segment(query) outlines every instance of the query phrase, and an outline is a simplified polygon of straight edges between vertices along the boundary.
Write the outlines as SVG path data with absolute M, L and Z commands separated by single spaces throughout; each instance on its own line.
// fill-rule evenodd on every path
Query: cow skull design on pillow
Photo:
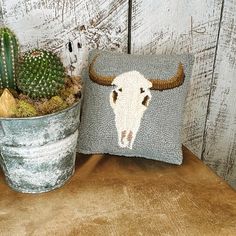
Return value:
M 120 147 L 124 148 L 126 147 L 132 149 L 132 147 L 144 113 L 148 106 L 151 99 L 151 95 L 150 88 L 152 87 L 152 83 L 146 79 L 139 72 L 135 71 L 130 71 L 117 76 L 111 84 L 115 86 L 110 95 L 110 104 L 115 114 L 115 121 L 118 134 L 118 143 Z
M 102 85 L 109 86 L 113 86 L 112 90 L 109 97 L 110 103 L 115 115 L 115 121 L 118 137 L 118 145 L 122 148 L 127 148 L 132 149 L 138 131 L 140 126 L 141 120 L 145 111 L 148 107 L 151 100 L 151 93 L 150 89 L 157 90 L 162 90 L 171 89 L 179 86 L 183 84 L 184 78 L 184 73 L 182 64 L 180 63 L 178 67 L 177 73 L 172 77 L 168 79 L 146 79 L 142 74 L 137 71 L 132 71 L 126 72 L 117 76 L 102 76 L 97 74 L 94 68 L 94 64 L 97 58 L 96 56 L 90 66 L 90 78 L 95 82 Z

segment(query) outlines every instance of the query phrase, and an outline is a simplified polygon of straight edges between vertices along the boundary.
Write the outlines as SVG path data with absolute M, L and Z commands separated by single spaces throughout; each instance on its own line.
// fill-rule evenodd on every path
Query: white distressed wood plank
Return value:
M 213 67 L 216 49 L 222 2 L 222 0 L 177 0 L 158 1 L 152 0 L 147 1 L 141 0 L 133 0 L 132 35 L 132 53 L 144 54 L 153 53 L 165 53 L 169 54 L 174 53 L 190 52 L 195 54 L 195 63 L 193 69 L 191 83 L 187 98 L 183 128 L 183 136 L 184 144 L 194 153 L 200 158 L 202 153 L 203 139 L 207 108 L 209 99 L 210 89 L 213 73 Z
M 123 51 L 127 51 L 127 36 L 128 2 L 125 0 L 80 0 L 76 1 L 70 0 L 10 0 L 2 0 L 3 15 L 5 24 L 14 30 L 18 37 L 23 51 L 36 47 L 50 49 L 62 56 L 64 63 L 70 74 L 80 74 L 81 70 L 86 64 L 87 55 L 89 50 L 93 48 L 108 49 Z M 71 42 L 72 52 L 69 51 L 69 42 Z
M 203 160 L 221 176 L 227 180 L 232 186 L 236 188 L 236 0 L 225 0 L 224 3 L 221 28 L 220 30 L 218 47 L 211 94 L 209 105 L 206 127 L 205 144 L 203 155 Z
M 0 27 L 3 27 L 4 26 L 3 19 L 2 6 L 2 1 L 0 0 Z

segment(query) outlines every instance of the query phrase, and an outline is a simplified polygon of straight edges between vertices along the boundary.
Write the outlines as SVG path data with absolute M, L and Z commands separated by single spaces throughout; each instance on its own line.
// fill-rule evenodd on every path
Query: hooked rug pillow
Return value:
M 188 54 L 178 55 L 133 55 L 94 50 L 89 54 L 89 65 L 83 74 L 84 84 L 82 112 L 81 121 L 79 129 L 78 147 L 78 151 L 85 154 L 106 153 L 117 155 L 139 157 L 163 161 L 175 164 L 182 164 L 182 152 L 181 129 L 185 99 L 188 85 L 190 80 L 193 62 L 193 56 Z

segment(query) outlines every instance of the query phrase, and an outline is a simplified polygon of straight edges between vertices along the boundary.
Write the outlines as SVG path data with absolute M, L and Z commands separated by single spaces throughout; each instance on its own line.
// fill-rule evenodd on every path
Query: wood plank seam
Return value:
M 210 103 L 212 92 L 213 87 L 214 83 L 214 75 L 216 62 L 219 43 L 219 41 L 221 30 L 222 21 L 223 17 L 224 7 L 225 0 L 222 0 L 222 3 L 220 15 L 219 25 L 217 37 L 215 50 L 213 66 L 212 74 L 212 78 L 211 80 L 209 93 L 207 105 L 206 117 L 205 119 L 204 130 L 202 146 L 201 159 L 202 160 L 204 161 L 204 155 L 206 150 L 206 146 L 207 126 L 207 121 L 209 116 L 210 108 Z
M 214 71 L 214 83 L 212 88 L 212 92 L 210 100 L 210 108 L 207 120 L 206 129 L 206 137 L 204 158 L 204 162 L 210 167 L 215 170 L 216 173 L 227 181 L 232 187 L 236 188 L 236 131 L 236 96 L 235 98 L 236 88 L 235 78 L 236 72 L 235 61 L 236 55 L 236 6 L 235 1 L 228 0 L 224 2 L 224 8 L 221 27 L 215 68 Z
M 131 41 L 132 33 L 131 35 L 132 27 L 132 0 L 129 0 L 128 3 L 128 29 L 127 27 L 128 33 L 127 32 L 128 37 L 127 48 L 127 53 L 130 54 L 131 54 Z

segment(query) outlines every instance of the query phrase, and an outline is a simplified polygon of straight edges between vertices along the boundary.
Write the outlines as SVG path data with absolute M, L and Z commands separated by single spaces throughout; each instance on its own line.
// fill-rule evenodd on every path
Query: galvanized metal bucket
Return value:
M 74 173 L 77 140 L 78 134 L 78 128 L 80 117 L 80 102 L 78 102 L 71 107 L 59 112 L 44 116 L 29 118 L 0 118 L 0 148 L 1 154 L 0 159 L 0 163 L 5 175 L 8 185 L 16 191 L 27 193 L 38 193 L 50 191 L 63 185 Z

